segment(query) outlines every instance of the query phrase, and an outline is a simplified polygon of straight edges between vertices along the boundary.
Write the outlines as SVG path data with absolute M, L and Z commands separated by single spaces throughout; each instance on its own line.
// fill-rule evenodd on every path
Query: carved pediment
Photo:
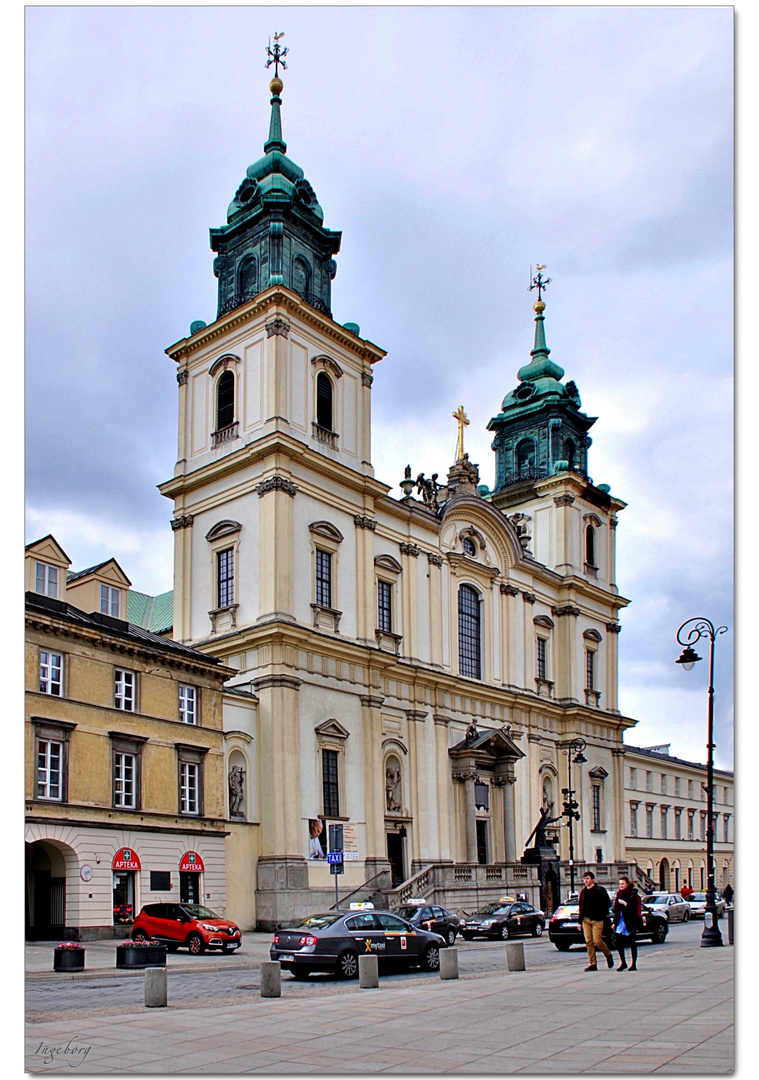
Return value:
M 602 641 L 602 636 L 595 628 L 591 628 L 583 632 L 583 637 L 584 639 L 598 643 Z
M 218 522 L 210 529 L 206 535 L 206 540 L 210 542 L 227 536 L 237 534 L 242 528 L 242 524 L 231 519 L 227 519 Z
M 337 527 L 327 521 L 317 521 L 309 524 L 309 529 L 312 534 L 320 535 L 337 543 L 341 543 L 345 539 L 343 535 Z
M 396 573 L 402 572 L 402 566 L 394 557 L 388 554 L 384 554 L 377 556 L 374 560 L 375 566 Z
M 346 739 L 350 736 L 350 732 L 335 718 L 330 718 L 315 728 L 316 736 Z

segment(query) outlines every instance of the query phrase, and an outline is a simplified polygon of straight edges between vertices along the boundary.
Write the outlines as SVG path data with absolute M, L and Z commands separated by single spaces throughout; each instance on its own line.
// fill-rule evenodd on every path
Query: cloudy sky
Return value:
M 176 381 L 165 348 L 188 334 L 191 320 L 214 321 L 217 296 L 207 229 L 219 226 L 247 166 L 261 155 L 269 113 L 265 45 L 275 31 L 285 31 L 283 135 L 323 206 L 326 226 L 344 232 L 332 312 L 389 352 L 374 372 L 373 460 L 377 477 L 396 487 L 404 470 L 446 473 L 456 450 L 452 410 L 463 403 L 470 420 L 465 447 L 491 485 L 494 459 L 486 427 L 532 348 L 534 295 L 527 291 L 531 266 L 547 265 L 546 330 L 552 357 L 579 386 L 584 412 L 597 417 L 589 473 L 630 505 L 620 514 L 617 582 L 632 604 L 622 613 L 620 705 L 640 723 L 627 739 L 638 746 L 667 742 L 676 756 L 705 760 L 707 664 L 687 674 L 675 666 L 677 626 L 701 614 L 730 628 L 717 645 L 717 762 L 732 767 L 733 138 L 733 11 L 727 7 L 45 7 L 26 9 L 26 540 L 53 532 L 79 570 L 114 554 L 138 590 L 154 593 L 172 588 L 171 505 L 155 488 L 171 475 L 176 455 Z

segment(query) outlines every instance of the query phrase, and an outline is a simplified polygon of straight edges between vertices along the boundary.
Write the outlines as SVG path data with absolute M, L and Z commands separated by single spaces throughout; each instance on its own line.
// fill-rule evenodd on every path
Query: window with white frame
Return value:
M 179 814 L 193 816 L 201 816 L 203 812 L 203 767 L 205 748 L 182 745 L 177 745 L 178 769 L 178 792 Z
M 36 562 L 35 567 L 35 592 L 44 595 L 55 598 L 59 598 L 59 568 L 40 562 Z
M 195 726 L 198 722 L 198 692 L 196 687 L 183 684 L 179 684 L 179 718 L 181 722 Z
M 646 784 L 646 791 L 653 792 L 653 773 L 647 769 L 645 774 Z
M 668 778 L 666 773 L 661 773 L 661 794 L 668 794 Z
M 114 754 L 114 807 L 136 808 L 136 785 L 137 763 L 136 755 L 119 751 Z
M 586 649 L 586 689 L 592 691 L 596 690 L 596 650 Z
M 630 802 L 630 837 L 638 837 L 638 815 L 639 803 L 635 802 Z
M 706 831 L 707 815 L 706 811 L 700 811 L 700 832 L 699 839 L 704 840 L 706 839 Z
M 676 796 L 681 796 L 681 778 L 677 775 L 674 782 L 675 790 L 674 792 Z
M 688 798 L 693 799 L 695 796 L 694 792 L 695 788 L 693 779 L 688 779 L 687 784 L 687 790 Z
M 634 767 L 630 767 L 629 773 L 630 781 L 630 787 L 634 789 L 637 787 L 637 769 Z
M 62 793 L 63 743 L 47 739 L 39 739 L 37 746 L 37 797 L 41 799 L 62 801 Z
M 674 826 L 675 838 L 677 840 L 682 839 L 682 808 L 678 807 L 675 810 Z
M 541 680 L 547 680 L 547 639 L 540 637 L 536 637 L 536 677 Z
M 325 817 L 339 817 L 340 813 L 339 782 L 339 756 L 338 751 L 329 749 L 322 749 L 322 777 L 323 799 L 323 812 Z
M 481 679 L 481 599 L 476 589 L 469 584 L 461 584 L 458 593 L 458 633 L 459 671 L 461 675 L 477 679 Z
M 693 841 L 695 836 L 694 832 L 694 828 L 695 810 L 688 810 L 687 829 L 687 839 Z
M 217 607 L 221 608 L 233 606 L 235 599 L 234 548 L 227 548 L 216 553 L 217 583 Z
M 723 814 L 723 843 L 729 843 L 729 824 L 731 816 L 730 814 Z
M 315 601 L 318 606 L 332 608 L 332 553 L 316 547 L 315 554 Z
M 315 728 L 316 745 L 322 801 L 321 818 L 339 818 L 346 815 L 345 761 L 347 740 L 350 732 L 333 716 Z
M 39 683 L 39 692 L 59 697 L 63 696 L 63 655 L 45 650 L 40 650 Z
M 668 835 L 668 813 L 669 807 L 661 806 L 660 811 L 661 838 L 666 839 Z
M 393 587 L 391 583 L 380 579 L 377 583 L 378 593 L 377 622 L 377 629 L 386 633 L 392 633 L 393 629 Z
M 595 831 L 600 831 L 602 827 L 601 805 L 601 798 L 602 792 L 601 785 L 593 783 L 591 788 L 592 796 L 592 829 Z
M 646 838 L 652 839 L 654 835 L 654 806 L 650 804 L 646 804 Z
M 121 618 L 121 589 L 102 584 L 100 585 L 100 612 L 107 615 L 117 618 Z
M 136 712 L 136 677 L 134 672 L 118 668 L 115 669 L 114 692 L 114 700 L 115 708 L 128 712 Z

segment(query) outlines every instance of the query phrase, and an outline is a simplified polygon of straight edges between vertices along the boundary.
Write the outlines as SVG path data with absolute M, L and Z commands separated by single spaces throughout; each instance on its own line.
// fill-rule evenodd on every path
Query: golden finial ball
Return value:
M 538 300 L 534 305 L 534 311 L 540 315 L 545 309 L 545 304 L 542 300 Z
M 270 90 L 272 94 L 279 95 L 283 88 L 283 81 L 278 77 L 276 77 L 271 80 L 270 85 Z

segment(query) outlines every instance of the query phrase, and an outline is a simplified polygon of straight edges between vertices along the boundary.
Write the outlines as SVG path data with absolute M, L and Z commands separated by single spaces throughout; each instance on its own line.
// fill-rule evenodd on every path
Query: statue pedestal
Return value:
M 540 884 L 540 906 L 546 915 L 550 915 L 560 903 L 560 889 L 561 885 L 560 868 L 560 860 L 555 849 L 551 846 L 544 845 L 525 849 L 521 860 L 522 864 L 537 865 Z

